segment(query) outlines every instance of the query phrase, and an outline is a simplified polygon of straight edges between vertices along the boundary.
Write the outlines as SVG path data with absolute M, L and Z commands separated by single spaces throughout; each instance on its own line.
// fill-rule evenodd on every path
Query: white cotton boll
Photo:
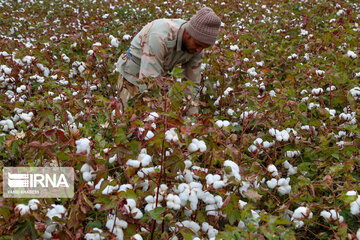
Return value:
M 30 207 L 26 205 L 22 204 L 18 204 L 15 208 L 15 210 L 17 210 L 20 214 L 22 216 L 28 213 L 30 213 Z
M 313 213 L 311 212 L 309 208 L 305 207 L 298 207 L 294 212 L 292 218 L 292 220 L 297 219 L 297 220 L 306 219 L 306 218 L 311 219 L 313 217 Z
M 238 201 L 240 209 L 243 209 L 247 203 L 247 202 L 240 200 Z
M 283 185 L 285 186 L 280 186 L 277 190 L 280 195 L 282 195 L 289 194 L 291 191 L 291 186 L 289 185 Z
M 140 166 L 140 161 L 136 160 L 129 159 L 126 163 L 126 165 L 136 168 L 139 168 Z
M 320 214 L 320 216 L 324 217 L 326 220 L 330 219 L 331 215 L 331 213 L 327 211 L 323 210 Z
M 150 130 L 149 130 L 146 135 L 145 138 L 145 140 L 149 140 L 155 136 L 155 134 Z
M 235 112 L 233 109 L 228 109 L 227 112 L 228 115 L 233 116 Z
M 276 137 L 277 130 L 273 128 L 269 129 L 269 134 L 274 137 L 275 135 Z
M 39 205 L 40 205 L 40 201 L 36 199 L 31 199 L 28 203 L 29 208 L 32 210 L 37 210 Z
M 216 189 L 222 188 L 226 186 L 226 182 L 224 181 L 215 181 L 213 184 L 213 188 Z
M 126 33 L 123 37 L 123 40 L 126 41 L 131 39 L 131 35 L 127 34 Z
M 256 146 L 254 145 L 250 145 L 248 149 L 248 151 L 253 153 L 257 151 L 258 150 Z
M 360 196 L 358 196 L 358 199 L 357 197 L 356 201 L 350 203 L 350 210 L 353 215 L 356 215 L 360 213 Z
M 138 158 L 138 160 L 142 163 L 140 164 L 144 167 L 147 166 L 151 163 L 152 159 L 153 158 L 149 155 L 145 153 L 141 153 Z
M 207 148 L 205 142 L 204 141 L 200 141 L 198 145 L 200 152 L 205 152 Z
M 168 142 L 174 141 L 172 142 L 178 142 L 179 140 L 178 136 L 175 130 L 176 130 L 175 128 L 171 128 L 171 129 L 165 132 L 165 140 Z
M 315 72 L 317 76 L 324 77 L 325 75 L 325 71 L 321 70 L 316 70 Z
M 88 164 L 86 163 L 83 165 L 82 166 L 80 170 L 82 172 L 90 172 L 95 170 Z
M 233 88 L 229 87 L 224 91 L 224 96 L 228 96 L 229 94 L 233 92 Z
M 355 191 L 349 191 L 345 194 L 348 196 L 357 196 L 357 192 Z
M 119 40 L 117 38 L 113 37 L 111 40 L 111 46 L 115 47 L 116 49 L 119 45 Z
M 292 167 L 292 165 L 287 161 L 285 161 L 284 163 L 283 161 L 283 165 L 285 169 L 288 169 Z
M 267 167 L 267 171 L 274 177 L 278 176 L 278 171 L 275 165 L 271 164 Z
M 70 61 L 70 59 L 66 54 L 62 54 L 61 56 L 62 60 L 63 60 L 67 63 L 71 62 Z
M 134 240 L 143 240 L 142 236 L 140 234 L 136 234 L 132 236 L 131 239 Z
M 22 113 L 20 114 L 20 118 L 26 122 L 28 122 L 28 124 L 31 120 L 33 116 L 33 113 L 31 112 L 27 114 L 26 113 Z
M 192 166 L 192 162 L 189 160 L 185 160 L 184 163 L 185 164 L 185 168 L 190 168 Z
M 129 189 L 133 189 L 133 186 L 130 184 L 124 184 L 120 185 L 118 192 L 122 192 L 121 191 L 125 192 Z M 132 200 L 131 198 L 130 202 Z
M 199 149 L 198 145 L 192 142 L 188 147 L 188 150 L 191 152 L 195 152 L 199 150 Z
M 247 70 L 247 74 L 249 74 L 249 75 L 254 77 L 258 75 L 256 72 L 254 67 L 251 68 Z
M 90 140 L 86 138 L 82 138 L 80 139 L 75 142 L 76 144 L 77 149 L 76 152 L 77 154 L 86 151 L 87 154 L 91 153 L 90 152 Z
M 112 194 L 114 191 L 118 190 L 119 186 L 118 185 L 114 186 L 109 185 L 107 186 L 106 186 L 102 192 L 103 196 L 104 195 Z
M 109 158 L 109 163 L 111 164 L 116 161 L 117 157 L 117 154 L 113 155 L 115 156 Z M 105 152 L 105 151 L 104 150 L 104 152 Z
M 277 179 L 273 178 L 272 179 L 267 181 L 266 183 L 269 188 L 272 189 L 276 187 L 277 185 Z
M 357 58 L 357 56 L 353 51 L 349 50 L 348 49 L 347 56 L 353 59 Z
M 231 51 L 239 51 L 239 47 L 236 45 L 231 45 L 230 48 Z
M 84 181 L 88 182 L 92 180 L 93 179 L 93 175 L 89 172 L 83 172 L 83 176 L 82 174 Z
M 220 128 L 224 127 L 223 126 L 223 121 L 222 120 L 218 120 L 214 123 Z
M 131 210 L 131 214 L 134 219 L 141 219 L 143 216 L 143 214 L 140 209 L 136 208 L 134 208 Z
M 290 176 L 296 174 L 297 174 L 297 167 L 295 167 L 291 166 L 288 170 L 288 176 Z
M 317 96 L 322 94 L 323 93 L 323 89 L 321 88 L 314 88 L 316 89 L 312 89 L 312 95 Z

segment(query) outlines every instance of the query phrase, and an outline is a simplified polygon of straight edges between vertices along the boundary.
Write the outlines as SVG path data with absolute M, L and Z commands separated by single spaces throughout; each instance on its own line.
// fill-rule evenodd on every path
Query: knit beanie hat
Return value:
M 214 12 L 211 8 L 207 7 L 203 7 L 205 8 L 200 9 L 190 20 L 186 25 L 185 27 L 186 31 L 190 34 L 190 36 L 203 43 L 209 44 L 212 45 L 215 43 L 220 28 L 221 20 Z

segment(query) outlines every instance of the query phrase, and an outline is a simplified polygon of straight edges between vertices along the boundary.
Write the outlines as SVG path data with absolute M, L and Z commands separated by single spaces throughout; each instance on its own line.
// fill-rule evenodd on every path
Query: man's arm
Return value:
M 202 54 L 195 54 L 195 56 L 191 58 L 188 62 L 183 65 L 183 74 L 186 80 L 189 80 L 195 83 L 196 84 L 195 87 L 194 95 L 195 97 L 200 89 L 201 73 L 201 64 L 203 60 L 203 58 Z

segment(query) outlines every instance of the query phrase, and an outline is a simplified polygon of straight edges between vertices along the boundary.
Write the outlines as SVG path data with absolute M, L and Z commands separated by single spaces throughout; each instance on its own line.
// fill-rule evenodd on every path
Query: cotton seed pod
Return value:
M 165 216 L 165 221 L 169 221 L 168 222 L 172 221 L 174 217 L 173 216 L 171 213 L 167 213 Z
M 73 139 L 77 140 L 80 139 L 80 130 L 76 129 L 72 131 L 71 130 L 71 135 Z
M 236 134 L 231 134 L 228 139 L 230 139 L 228 140 L 232 143 L 235 143 L 237 140 L 238 139 Z

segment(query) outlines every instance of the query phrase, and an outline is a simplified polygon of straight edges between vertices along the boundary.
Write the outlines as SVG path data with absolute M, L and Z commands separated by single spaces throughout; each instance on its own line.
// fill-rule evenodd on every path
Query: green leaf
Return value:
M 150 211 L 150 215 L 152 219 L 159 221 L 163 220 L 162 219 L 162 215 L 166 210 L 166 208 L 162 207 L 158 207 L 154 209 L 155 210 Z

